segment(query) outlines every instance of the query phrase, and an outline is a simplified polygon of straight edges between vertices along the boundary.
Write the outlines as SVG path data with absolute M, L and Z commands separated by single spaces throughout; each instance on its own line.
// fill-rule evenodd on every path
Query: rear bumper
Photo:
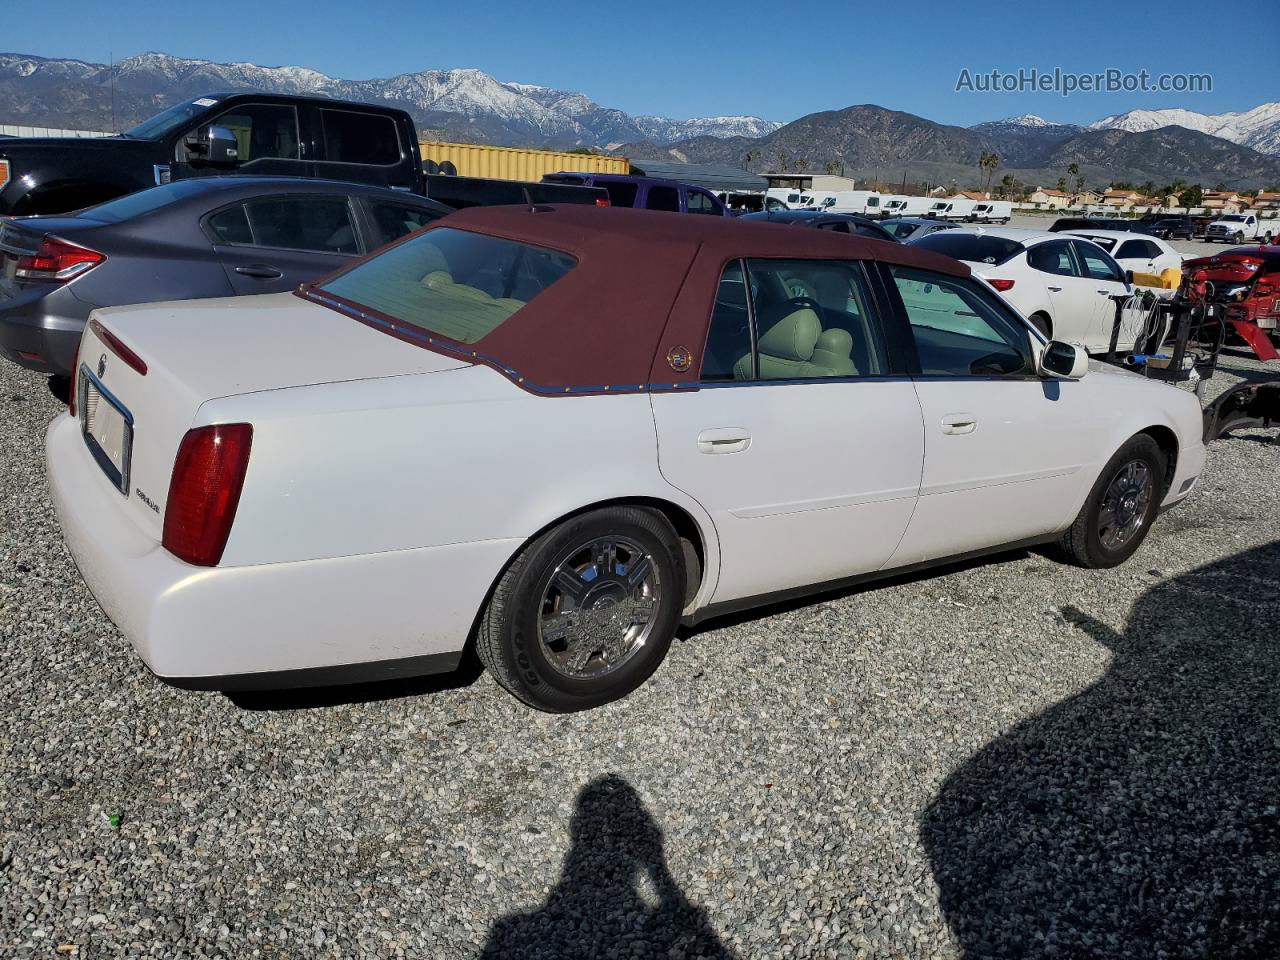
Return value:
M 0 293 L 0 356 L 23 367 L 43 373 L 70 375 L 76 350 L 89 314 L 95 307 L 75 297 L 69 285 L 48 290 L 25 290 L 10 298 Z
M 66 543 L 94 597 L 154 674 L 179 686 L 219 689 L 269 688 L 350 681 L 453 669 L 494 580 L 521 542 L 496 540 L 329 559 L 225 568 L 200 568 L 181 562 L 141 530 L 127 514 L 124 497 L 107 482 L 85 447 L 76 420 L 62 414 L 49 426 L 46 442 L 51 495 Z

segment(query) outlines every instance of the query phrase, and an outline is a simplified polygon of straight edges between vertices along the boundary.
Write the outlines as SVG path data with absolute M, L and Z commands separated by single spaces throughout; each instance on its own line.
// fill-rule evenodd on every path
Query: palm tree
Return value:
M 999 166 L 1000 158 L 996 153 L 983 151 L 980 156 L 979 167 L 983 174 L 982 182 L 982 188 L 985 193 L 994 174 L 995 169 Z
M 1077 178 L 1079 171 L 1079 164 L 1072 162 L 1067 165 L 1067 173 L 1070 178 Z M 1077 194 L 1071 198 L 1071 205 L 1074 206 L 1078 199 L 1079 192 L 1083 192 L 1083 187 L 1084 181 L 1082 177 L 1077 180 Z M 1065 186 L 1062 188 L 1065 190 Z

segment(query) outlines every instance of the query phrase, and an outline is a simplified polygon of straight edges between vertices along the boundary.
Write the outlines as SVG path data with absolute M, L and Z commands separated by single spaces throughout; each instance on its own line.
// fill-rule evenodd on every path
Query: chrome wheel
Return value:
M 542 588 L 538 630 L 540 648 L 548 663 L 560 674 L 573 679 L 593 679 L 612 673 L 630 660 L 647 642 L 658 616 L 661 586 L 657 563 L 645 549 L 632 540 L 622 537 L 601 537 L 572 548 L 560 557 Z
M 1154 476 L 1149 465 L 1144 460 L 1131 460 L 1119 469 L 1105 493 L 1099 513 L 1098 532 L 1103 547 L 1109 550 L 1117 550 L 1129 543 L 1145 524 L 1155 488 Z

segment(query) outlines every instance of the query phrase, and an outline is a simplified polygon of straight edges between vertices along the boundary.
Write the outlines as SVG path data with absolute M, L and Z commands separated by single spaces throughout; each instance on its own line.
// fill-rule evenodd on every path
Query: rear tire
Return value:
M 1125 443 L 1102 470 L 1076 520 L 1061 538 L 1058 545 L 1065 561 L 1086 568 L 1110 568 L 1125 562 L 1135 553 L 1145 539 L 1163 498 L 1166 460 L 1155 440 L 1147 434 L 1139 434 Z
M 542 711 L 562 713 L 592 708 L 624 697 L 648 679 L 666 657 L 684 604 L 686 580 L 684 553 L 678 536 L 662 513 L 628 506 L 592 510 L 557 525 L 526 546 L 502 575 L 480 619 L 475 652 L 499 684 L 524 703 Z

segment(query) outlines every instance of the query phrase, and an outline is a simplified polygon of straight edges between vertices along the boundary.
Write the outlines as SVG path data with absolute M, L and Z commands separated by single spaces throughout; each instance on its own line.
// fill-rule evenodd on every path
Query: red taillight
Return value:
M 90 329 L 101 342 L 132 369 L 140 375 L 145 376 L 148 369 L 147 364 L 130 348 L 106 327 L 95 317 L 90 319 L 89 324 Z
M 988 283 L 997 291 L 1002 292 L 1008 291 L 1014 287 L 1015 281 L 1011 279 L 988 279 Z
M 194 565 L 216 566 L 220 560 L 234 520 L 248 465 L 252 438 L 252 425 L 243 423 L 194 428 L 186 433 L 177 453 L 164 515 L 162 546 L 180 559 Z
M 609 197 L 605 196 L 606 197 L 596 197 L 596 207 L 608 207 L 611 205 Z
M 107 258 L 104 254 L 46 235 L 42 240 L 40 247 L 34 255 L 18 257 L 15 277 L 20 279 L 63 282 L 69 280 L 104 262 Z

